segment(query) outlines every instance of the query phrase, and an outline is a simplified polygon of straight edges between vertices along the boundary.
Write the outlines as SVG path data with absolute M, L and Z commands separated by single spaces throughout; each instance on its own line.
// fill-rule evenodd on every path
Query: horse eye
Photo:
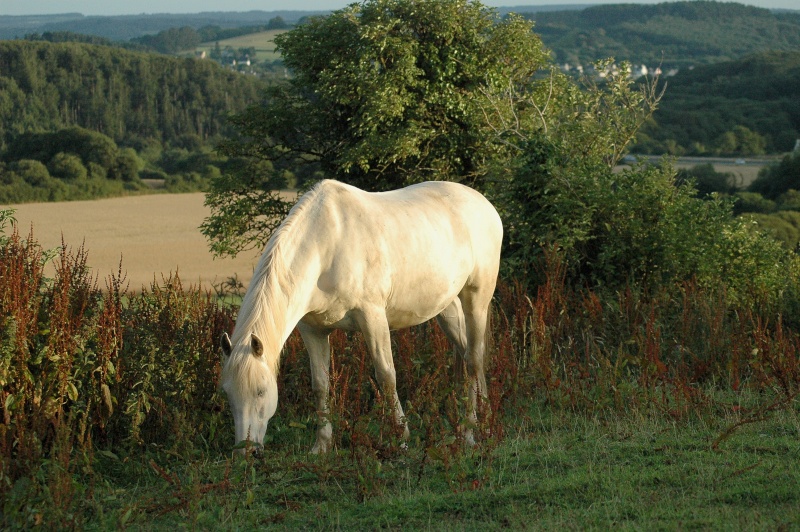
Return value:
M 263 397 L 264 395 L 264 390 L 258 390 L 257 395 L 259 397 Z

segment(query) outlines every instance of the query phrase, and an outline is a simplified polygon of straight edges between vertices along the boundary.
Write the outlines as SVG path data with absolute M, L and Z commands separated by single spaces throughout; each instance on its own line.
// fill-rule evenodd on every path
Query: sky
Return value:
M 333 10 L 342 8 L 351 3 L 351 0 L 0 0 L 0 15 L 34 15 L 78 12 L 87 15 L 117 15 L 151 13 L 196 13 L 204 11 L 241 11 L 260 10 L 265 11 L 288 10 Z M 484 0 L 483 4 L 492 7 L 526 5 L 637 3 L 658 3 L 660 0 L 514 0 Z M 768 8 L 800 9 L 799 0 L 737 0 L 741 3 Z

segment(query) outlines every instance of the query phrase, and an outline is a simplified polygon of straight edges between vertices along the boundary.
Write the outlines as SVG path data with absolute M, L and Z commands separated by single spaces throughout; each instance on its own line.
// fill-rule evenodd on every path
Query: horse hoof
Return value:
M 328 451 L 328 445 L 324 443 L 318 442 L 316 442 L 314 446 L 312 448 L 310 452 L 310 453 L 315 455 L 326 454 Z

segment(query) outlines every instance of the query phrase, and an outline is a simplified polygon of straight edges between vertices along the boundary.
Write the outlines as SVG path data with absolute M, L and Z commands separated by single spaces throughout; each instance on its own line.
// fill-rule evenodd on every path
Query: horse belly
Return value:
M 391 295 L 386 304 L 386 315 L 391 329 L 400 329 L 416 325 L 429 320 L 441 313 L 458 295 L 463 288 L 468 277 L 467 271 L 449 272 L 444 276 L 441 270 L 437 272 L 422 268 L 419 275 L 404 276 L 400 282 L 396 279 L 391 291 Z

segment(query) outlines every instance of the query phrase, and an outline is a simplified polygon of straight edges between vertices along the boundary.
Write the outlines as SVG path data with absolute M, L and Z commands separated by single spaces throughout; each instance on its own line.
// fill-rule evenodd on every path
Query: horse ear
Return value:
M 251 346 L 252 352 L 255 357 L 261 357 L 263 354 L 264 348 L 263 350 L 263 345 L 260 339 L 253 333 L 251 336 Z
M 221 337 L 220 342 L 220 346 L 224 357 L 229 357 L 232 351 L 232 344 L 229 335 L 225 331 Z

